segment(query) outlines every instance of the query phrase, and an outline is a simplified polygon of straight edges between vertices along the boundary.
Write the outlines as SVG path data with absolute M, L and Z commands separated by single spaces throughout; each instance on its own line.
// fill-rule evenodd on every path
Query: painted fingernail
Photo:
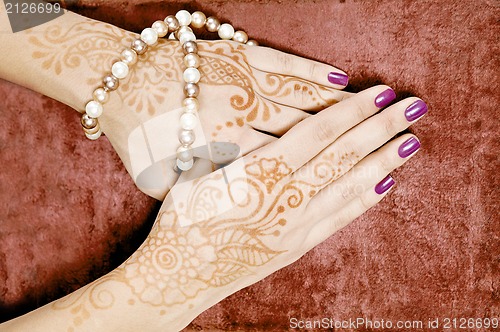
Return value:
M 344 74 L 335 72 L 330 72 L 328 75 L 328 80 L 330 83 L 339 85 L 346 86 L 348 85 L 348 76 Z
M 389 190 L 395 183 L 394 179 L 389 175 L 386 176 L 386 177 L 375 186 L 375 192 L 380 195 L 383 194 Z
M 398 150 L 398 153 L 401 158 L 405 158 L 409 156 L 415 152 L 421 147 L 420 142 L 414 137 L 412 137 L 407 140 L 401 144 Z
M 382 108 L 390 104 L 396 97 L 395 91 L 389 88 L 378 95 L 375 99 L 375 103 L 376 107 L 381 108 Z
M 407 120 L 407 121 L 411 122 L 416 120 L 423 116 L 428 110 L 426 103 L 421 100 L 416 101 L 406 108 L 405 112 L 405 116 Z

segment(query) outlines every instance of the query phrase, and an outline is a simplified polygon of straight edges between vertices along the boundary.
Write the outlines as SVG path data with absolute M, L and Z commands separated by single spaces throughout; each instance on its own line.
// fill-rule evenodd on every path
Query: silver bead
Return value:
M 193 151 L 190 145 L 182 145 L 177 149 L 177 153 L 176 154 L 178 159 L 184 162 L 187 162 L 193 159 Z
M 221 25 L 219 20 L 216 18 L 212 16 L 206 19 L 205 26 L 208 32 L 217 32 L 220 26 Z
M 248 40 L 246 43 L 246 45 L 254 46 L 258 46 L 260 44 L 255 40 Z
M 132 42 L 131 46 L 132 50 L 134 50 L 138 55 L 142 55 L 143 54 L 147 51 L 148 45 L 141 39 L 136 39 Z
M 95 128 L 98 124 L 98 122 L 96 118 L 93 118 L 88 115 L 89 114 L 84 113 L 82 116 L 81 121 L 81 123 L 84 129 L 90 129 Z
M 181 130 L 179 133 L 179 142 L 183 145 L 192 145 L 195 141 L 196 138 L 193 130 Z
M 198 50 L 197 43 L 193 41 L 188 41 L 182 45 L 184 53 L 185 54 L 194 53 L 198 53 Z
M 182 33 L 189 31 L 189 32 L 193 32 L 193 30 L 189 27 L 187 26 L 183 26 L 177 30 L 174 34 L 176 38 L 177 39 L 179 40 Z
M 84 132 L 89 135 L 93 135 L 98 133 L 100 130 L 101 132 L 100 125 L 97 123 L 95 127 L 87 129 L 88 128 L 84 128 Z
M 200 58 L 197 54 L 191 53 L 187 54 L 186 54 L 183 60 L 186 67 L 197 68 L 199 67 L 200 63 Z
M 103 83 L 106 90 L 109 91 L 115 91 L 119 86 L 119 81 L 117 78 L 110 74 L 111 75 L 106 75 L 103 79 Z
M 169 33 L 170 32 L 173 32 L 179 29 L 180 25 L 177 19 L 174 15 L 168 15 L 164 20 L 168 28 Z
M 197 12 L 192 13 L 191 18 L 191 25 L 195 28 L 202 28 L 205 24 L 206 20 L 206 16 L 203 12 L 199 11 L 195 11 Z
M 103 88 L 100 87 L 95 90 L 94 89 L 93 96 L 94 100 L 102 104 L 105 104 L 109 99 L 109 95 L 107 91 Z
M 245 44 L 248 40 L 248 35 L 243 31 L 240 30 L 235 32 L 232 38 L 234 41 Z
M 197 97 L 199 93 L 199 88 L 197 84 L 195 83 L 186 83 L 186 84 L 184 87 L 184 92 L 186 97 Z

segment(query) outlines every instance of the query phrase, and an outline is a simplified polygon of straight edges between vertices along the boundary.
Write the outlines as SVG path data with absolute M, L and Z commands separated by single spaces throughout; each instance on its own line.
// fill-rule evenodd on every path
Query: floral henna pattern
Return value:
M 158 220 L 159 226 L 156 232 L 138 252 L 138 258 L 130 260 L 125 269 L 125 276 L 134 293 L 144 302 L 154 305 L 164 305 L 168 306 L 179 303 L 183 303 L 195 297 L 200 291 L 208 288 L 214 278 L 217 267 L 215 249 L 208 236 L 197 226 L 183 228 L 169 225 L 176 225 L 176 216 L 174 212 L 165 212 L 160 215 Z
M 256 162 L 249 164 L 246 168 L 248 174 L 258 178 L 261 182 L 265 184 L 268 195 L 273 191 L 274 187 L 280 180 L 289 175 L 293 171 L 286 164 L 276 159 L 269 159 L 263 158 L 260 162 Z
M 293 209 L 301 205 L 303 196 L 299 189 L 291 184 L 275 185 L 286 181 L 285 177 L 291 173 L 291 169 L 282 160 L 264 158 L 246 165 L 248 179 L 234 179 L 232 185 L 239 181 L 247 181 L 250 187 L 247 200 L 233 209 L 240 211 L 235 218 L 233 213 L 212 216 L 207 213 L 207 220 L 187 227 L 179 227 L 177 212 L 172 210 L 164 212 L 159 216 L 156 226 L 149 239 L 124 266 L 127 283 L 141 301 L 156 306 L 168 306 L 185 302 L 196 297 L 199 292 L 211 288 L 224 286 L 244 276 L 254 274 L 256 267 L 264 265 L 285 251 L 273 249 L 269 245 L 269 236 L 275 237 L 280 235 L 279 228 L 286 226 L 286 219 L 279 217 L 285 210 L 284 204 Z M 204 208 L 210 211 L 210 201 L 203 193 L 218 191 L 211 187 L 211 179 L 208 177 L 195 182 L 190 197 L 187 201 L 188 209 L 198 210 L 201 203 L 209 206 Z M 266 204 L 264 197 L 276 190 L 276 198 Z
M 51 25 L 42 36 L 34 35 L 29 38 L 30 43 L 38 47 L 32 54 L 33 59 L 42 60 L 42 68 L 54 71 L 56 75 L 60 75 L 64 70 L 77 68 L 85 64 L 93 73 L 101 75 L 110 71 L 112 63 L 119 59 L 120 51 L 136 37 L 135 33 L 128 32 L 108 24 L 87 19 L 86 21 L 77 23 L 68 29 L 64 29 L 59 25 Z M 180 69 L 174 60 L 182 55 L 175 42 L 160 40 L 158 45 L 142 55 L 139 61 L 134 65 L 127 78 L 116 92 L 124 102 L 138 113 L 145 111 L 150 115 L 154 115 L 164 102 L 169 91 L 168 86 L 171 81 L 179 82 L 181 76 Z M 91 87 L 100 85 L 99 76 L 95 75 L 86 79 L 86 83 Z
M 289 226 L 285 213 L 291 209 L 296 209 L 303 205 L 311 195 L 305 195 L 311 190 L 318 190 L 330 183 L 327 175 L 318 173 L 319 179 L 311 177 L 308 181 L 294 179 L 292 169 L 284 162 L 282 157 L 257 159 L 254 155 L 245 166 L 247 179 L 235 179 L 228 186 L 235 185 L 239 181 L 246 181 L 251 189 L 244 203 L 234 207 L 236 212 L 207 217 L 206 221 L 181 228 L 178 221 L 178 212 L 171 208 L 160 213 L 153 229 L 145 243 L 120 267 L 108 275 L 92 284 L 84 291 L 78 292 L 61 301 L 54 303 L 53 308 L 59 310 L 68 310 L 73 316 L 68 332 L 74 331 L 90 318 L 92 310 L 104 310 L 110 307 L 117 301 L 118 293 L 114 294 L 104 285 L 110 281 L 131 290 L 133 296 L 127 295 L 125 299 L 130 306 L 139 303 L 157 308 L 159 316 L 166 315 L 167 309 L 177 305 L 189 305 L 203 292 L 228 285 L 244 277 L 254 275 L 259 268 L 287 252 L 286 248 L 275 244 L 280 243 L 284 228 Z M 350 168 L 358 157 L 353 153 L 347 153 L 338 158 L 331 154 L 325 155 L 314 168 L 317 173 L 326 163 L 330 163 L 329 170 L 334 171 L 336 177 Z M 210 175 L 194 181 L 191 196 L 186 203 L 193 209 L 199 203 L 204 191 L 212 185 Z
M 105 68 L 105 64 L 111 64 L 112 60 L 116 58 L 119 51 L 123 43 L 130 43 L 133 39 L 133 33 L 126 33 L 122 30 L 109 24 L 105 24 L 87 19 L 86 21 L 77 23 L 68 29 L 64 28 L 60 25 L 53 25 L 49 26 L 42 36 L 32 35 L 29 39 L 30 43 L 38 47 L 38 50 L 32 53 L 32 58 L 42 60 L 42 68 L 55 71 L 56 75 L 60 75 L 65 68 L 75 68 L 81 66 L 83 61 L 87 62 L 92 71 L 101 73 L 110 68 Z M 95 82 L 87 82 L 90 84 Z
M 182 58 L 181 52 L 174 42 L 163 40 L 159 40 L 158 45 L 151 49 L 143 55 L 140 61 L 135 64 L 135 68 L 130 72 L 130 76 L 127 81 L 117 92 L 127 105 L 139 113 L 146 109 L 149 115 L 155 115 L 157 110 L 164 104 L 169 92 L 168 86 L 175 82 L 179 82 L 181 79 L 180 65 L 179 67 L 174 59 Z M 143 91 L 146 93 L 137 93 L 137 91 Z

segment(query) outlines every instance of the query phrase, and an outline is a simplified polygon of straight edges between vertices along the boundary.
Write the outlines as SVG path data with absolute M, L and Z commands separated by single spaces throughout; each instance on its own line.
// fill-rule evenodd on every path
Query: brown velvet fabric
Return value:
M 415 0 L 223 1 L 152 1 L 84 0 L 71 8 L 85 15 L 137 31 L 151 22 L 182 8 L 205 11 L 242 28 L 265 45 L 336 65 L 350 74 L 350 90 L 357 91 L 379 82 L 393 86 L 400 98 L 415 94 L 428 102 L 430 113 L 411 129 L 422 141 L 422 150 L 409 163 L 392 174 L 398 184 L 383 202 L 293 264 L 259 283 L 239 292 L 202 314 L 188 329 L 221 330 L 283 330 L 289 328 L 289 317 L 303 319 L 328 317 L 347 320 L 359 317 L 390 320 L 415 319 L 500 316 L 500 261 L 498 123 L 499 60 L 498 45 L 500 8 L 495 0 Z M 144 238 L 158 208 L 157 203 L 136 190 L 106 138 L 94 143 L 84 140 L 80 131 L 77 114 L 61 104 L 3 80 L 0 84 L 0 107 L 3 124 L 0 128 L 0 311 L 1 321 L 35 308 L 69 292 L 107 272 L 127 257 Z

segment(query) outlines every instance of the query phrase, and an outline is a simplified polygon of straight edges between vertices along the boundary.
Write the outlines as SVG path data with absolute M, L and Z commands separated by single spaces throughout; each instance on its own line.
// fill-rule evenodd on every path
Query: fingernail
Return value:
M 411 122 L 416 120 L 423 116 L 428 110 L 426 103 L 421 100 L 417 100 L 409 106 L 407 108 L 405 111 L 405 116 L 407 120 L 407 121 Z
M 375 99 L 375 104 L 378 108 L 382 108 L 388 105 L 396 98 L 396 94 L 393 90 L 389 88 L 383 92 L 378 95 Z
M 375 192 L 380 195 L 383 194 L 389 190 L 395 183 L 394 179 L 389 175 L 386 176 L 386 177 L 375 186 Z
M 335 72 L 330 72 L 328 75 L 328 80 L 330 83 L 339 85 L 346 86 L 348 85 L 348 76 L 344 74 Z
M 401 158 L 405 158 L 409 156 L 420 148 L 420 143 L 415 137 L 411 137 L 399 146 L 398 153 Z

